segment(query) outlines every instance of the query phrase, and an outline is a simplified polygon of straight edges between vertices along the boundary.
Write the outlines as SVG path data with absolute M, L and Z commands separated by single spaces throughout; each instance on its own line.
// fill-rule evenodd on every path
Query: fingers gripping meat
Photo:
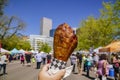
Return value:
M 66 61 L 66 63 L 71 54 L 73 52 L 77 45 L 77 38 L 74 32 L 70 26 L 69 28 L 69 25 L 65 23 L 60 25 L 59 25 L 56 30 L 54 36 L 54 58 L 58 59 L 59 60 Z

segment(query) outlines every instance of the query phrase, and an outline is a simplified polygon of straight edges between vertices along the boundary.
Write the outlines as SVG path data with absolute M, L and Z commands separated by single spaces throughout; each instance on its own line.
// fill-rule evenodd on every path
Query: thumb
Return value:
M 63 69 L 59 71 L 54 75 L 54 79 L 57 80 L 61 80 L 64 76 L 66 71 L 64 70 L 66 69 Z

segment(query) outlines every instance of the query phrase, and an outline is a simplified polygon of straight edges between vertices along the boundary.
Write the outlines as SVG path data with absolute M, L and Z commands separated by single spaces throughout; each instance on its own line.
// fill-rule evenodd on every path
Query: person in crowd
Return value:
M 47 56 L 47 64 L 50 63 L 51 63 L 52 56 L 50 56 L 52 55 L 48 53 Z
M 0 72 L 1 72 L 2 62 L 1 62 L 1 55 L 0 55 Z M 1 54 L 1 53 L 0 53 Z
M 109 69 L 108 65 L 109 65 L 108 61 L 107 56 L 106 54 L 101 54 L 100 59 L 98 63 L 98 67 L 97 65 L 98 68 L 96 76 L 96 78 L 95 80 L 99 80 L 97 79 L 98 78 L 101 80 L 103 80 L 103 76 L 105 80 L 107 79 L 105 79 L 109 74 Z
M 82 65 L 84 73 L 86 71 L 86 67 L 85 62 L 86 64 L 86 59 L 87 59 L 85 54 L 83 54 L 82 61 Z
M 27 66 L 30 67 L 31 65 L 31 54 L 25 54 L 25 58 L 27 63 Z
M 19 54 L 16 54 L 16 60 L 19 60 Z
M 9 60 L 10 63 L 13 59 L 12 55 L 10 54 L 8 58 Z
M 112 54 L 113 58 L 112 56 L 112 62 L 115 73 L 115 79 L 117 80 L 119 77 L 119 70 L 120 64 L 119 66 L 120 60 L 119 62 L 118 55 L 114 53 Z
M 32 59 L 32 63 L 35 63 L 35 58 L 33 54 Z
M 72 54 L 70 58 L 71 58 L 71 60 L 73 67 L 72 71 L 74 74 L 75 70 L 75 69 L 77 58 L 75 54 Z
M 89 77 L 89 70 L 90 70 L 92 65 L 91 61 L 91 57 L 89 53 L 86 58 L 85 64 L 87 71 L 87 77 Z
M 93 62 L 95 72 L 97 69 L 99 58 L 99 56 L 95 53 L 97 52 L 93 52 Z
M 25 64 L 24 60 L 25 62 L 25 58 L 23 54 L 21 54 L 20 58 L 21 64 L 25 65 L 23 64 Z
M 13 58 L 13 60 L 16 60 L 16 55 L 14 53 Z
M 44 66 L 46 64 L 46 60 L 47 54 L 48 53 L 42 52 L 42 57 L 43 61 L 42 62 Z
M 91 54 L 89 54 L 89 58 L 91 63 L 91 71 L 93 71 L 94 65 L 93 66 L 94 62 L 93 59 L 93 55 Z
M 51 75 L 48 74 L 49 64 L 46 64 L 39 73 L 38 78 L 38 80 L 62 80 L 62 79 L 65 74 L 65 70 L 63 69 L 59 71 L 55 74 Z
M 71 54 L 70 58 L 70 62 L 71 66 L 73 65 L 71 56 L 72 56 Z
M 7 74 L 6 71 L 7 58 L 5 54 L 2 54 L 1 59 L 0 57 L 1 69 L 3 69 L 3 74 Z
M 81 55 L 78 51 L 76 55 L 77 57 L 77 64 L 78 70 L 78 74 L 81 74 L 82 72 L 82 53 Z
M 38 53 L 37 53 L 35 57 L 36 59 L 37 64 L 36 65 L 36 69 L 40 69 L 42 61 L 42 53 L 40 52 Z

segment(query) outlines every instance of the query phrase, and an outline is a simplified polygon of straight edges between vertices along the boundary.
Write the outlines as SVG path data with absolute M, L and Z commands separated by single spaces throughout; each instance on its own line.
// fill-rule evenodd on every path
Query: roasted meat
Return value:
M 71 54 L 73 52 L 77 45 L 77 38 L 74 32 L 74 31 L 68 24 L 64 23 L 64 24 L 59 25 L 56 30 L 54 36 L 54 58 L 59 59 L 57 60 L 61 60 L 67 62 L 67 61 Z

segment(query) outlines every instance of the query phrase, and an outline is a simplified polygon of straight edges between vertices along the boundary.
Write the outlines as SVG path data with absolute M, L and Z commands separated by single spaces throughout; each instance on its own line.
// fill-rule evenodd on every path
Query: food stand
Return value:
M 111 54 L 114 53 L 119 53 L 120 51 L 120 41 L 115 41 L 106 46 L 100 49 L 99 48 L 99 52 L 108 52 L 109 58 L 108 60 L 111 62 Z

